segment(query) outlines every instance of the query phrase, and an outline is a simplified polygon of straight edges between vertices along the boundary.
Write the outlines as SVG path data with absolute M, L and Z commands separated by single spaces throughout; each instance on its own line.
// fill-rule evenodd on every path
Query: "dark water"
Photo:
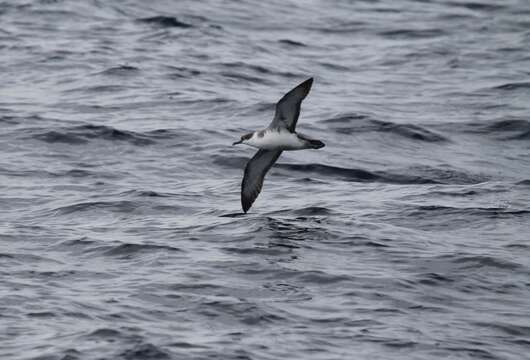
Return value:
M 41 1 L 0 1 L 0 359 L 529 359 L 530 349 L 530 5 L 529 1 L 321 1 Z M 288 90 L 309 76 L 315 76 L 314 88 L 304 104 L 298 130 L 326 141 L 324 150 L 284 153 L 265 181 L 264 191 L 247 216 L 240 216 L 239 188 L 244 165 L 254 150 L 229 146 L 242 134 L 269 124 L 275 102 Z

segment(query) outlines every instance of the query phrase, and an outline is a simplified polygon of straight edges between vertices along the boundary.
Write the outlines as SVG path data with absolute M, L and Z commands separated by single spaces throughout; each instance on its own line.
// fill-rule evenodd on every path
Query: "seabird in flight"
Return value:
M 297 86 L 282 97 L 276 105 L 275 115 L 271 123 L 267 128 L 243 135 L 239 141 L 233 143 L 233 145 L 244 144 L 260 149 L 247 164 L 245 168 L 241 189 L 241 202 L 243 210 L 246 213 L 252 205 L 262 189 L 263 181 L 266 174 L 279 157 L 283 151 L 287 151 L 307 149 L 319 149 L 325 146 L 323 142 L 309 137 L 295 131 L 296 126 L 300 111 L 302 101 L 308 94 L 311 88 L 314 78 L 310 78 Z

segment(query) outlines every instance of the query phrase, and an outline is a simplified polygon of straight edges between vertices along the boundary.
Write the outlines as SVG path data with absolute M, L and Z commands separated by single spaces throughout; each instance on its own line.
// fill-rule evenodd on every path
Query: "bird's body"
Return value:
M 234 145 L 241 143 L 260 149 L 246 165 L 241 191 L 241 201 L 244 213 L 246 213 L 260 193 L 265 175 L 270 168 L 276 161 L 283 151 L 287 151 L 307 149 L 318 149 L 325 146 L 323 142 L 298 133 L 295 130 L 300 111 L 301 102 L 308 94 L 314 79 L 310 78 L 299 85 L 283 96 L 276 105 L 276 112 L 273 120 L 269 126 L 265 129 L 256 131 L 242 136 L 240 141 L 234 143 Z
M 245 142 L 247 144 L 258 149 L 271 150 L 282 150 L 289 151 L 313 148 L 316 146 L 309 141 L 313 140 L 304 135 L 289 131 L 282 127 L 276 128 L 269 128 L 253 132 L 252 137 Z

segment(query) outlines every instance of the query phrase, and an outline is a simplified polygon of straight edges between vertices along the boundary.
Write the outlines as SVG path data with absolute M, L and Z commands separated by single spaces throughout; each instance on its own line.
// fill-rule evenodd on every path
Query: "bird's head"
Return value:
M 233 145 L 241 144 L 245 144 L 246 142 L 252 138 L 253 134 L 254 133 L 249 133 L 242 136 L 241 136 L 240 140 L 233 143 Z

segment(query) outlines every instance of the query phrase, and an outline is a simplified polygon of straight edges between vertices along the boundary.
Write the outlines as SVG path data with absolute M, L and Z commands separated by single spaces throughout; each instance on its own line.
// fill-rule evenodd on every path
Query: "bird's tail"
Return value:
M 312 149 L 319 149 L 325 146 L 325 145 L 322 141 L 318 140 L 310 139 L 308 141 Z

